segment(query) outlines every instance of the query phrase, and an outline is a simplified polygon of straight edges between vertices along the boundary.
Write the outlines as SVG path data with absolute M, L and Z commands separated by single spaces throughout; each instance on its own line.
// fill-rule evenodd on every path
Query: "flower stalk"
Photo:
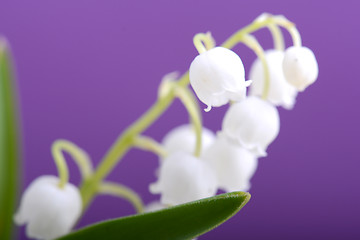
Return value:
M 59 187 L 62 188 L 68 183 L 69 179 L 69 171 L 62 151 L 66 151 L 71 155 L 78 166 L 81 173 L 82 177 L 85 181 L 91 177 L 93 171 L 91 162 L 87 153 L 71 142 L 63 139 L 59 139 L 54 142 L 51 149 L 54 160 L 58 170 L 58 174 L 60 179 L 59 183 Z
M 267 27 L 274 24 L 285 28 L 290 34 L 292 38 L 294 47 L 295 46 L 300 46 L 302 45 L 301 41 L 301 37 L 298 31 L 295 26 L 295 24 L 286 19 L 284 16 L 274 16 L 270 14 L 266 13 L 262 14 L 258 17 L 250 24 L 236 32 L 227 40 L 222 44 L 223 47 L 231 49 L 232 48 L 237 44 L 239 43 L 239 39 L 242 39 L 242 36 L 245 35 L 250 34 L 264 27 Z
M 104 182 L 99 186 L 98 191 L 98 193 L 102 194 L 106 194 L 122 198 L 128 200 L 134 207 L 137 212 L 138 213 L 142 213 L 144 210 L 144 205 L 139 195 L 136 193 L 131 189 L 121 184 L 116 183 L 112 182 Z
M 284 39 L 282 35 L 281 29 L 275 24 L 269 24 L 268 28 L 273 38 L 274 44 L 274 49 L 281 51 L 283 51 L 285 50 Z
M 200 54 L 206 51 L 215 47 L 215 41 L 212 37 L 210 32 L 209 32 L 205 34 L 203 33 L 199 33 L 194 36 L 193 41 L 195 47 L 199 53 Z
M 169 154 L 167 152 L 163 147 L 163 146 L 155 140 L 150 137 L 144 136 L 138 136 L 137 138 L 136 136 L 134 143 L 134 147 L 136 147 L 140 149 L 152 152 L 160 157 L 165 157 Z
M 248 47 L 253 50 L 262 63 L 264 70 L 264 87 L 262 95 L 262 99 L 267 99 L 268 97 L 270 85 L 270 80 L 269 67 L 265 57 L 264 51 L 262 47 L 255 37 L 249 34 L 245 35 L 244 34 L 240 40 L 238 41 L 242 42 Z
M 195 131 L 196 139 L 195 149 L 194 152 L 194 156 L 199 157 L 201 152 L 202 140 L 202 124 L 200 112 L 199 108 L 194 96 L 193 95 L 188 88 L 182 87 L 177 87 L 176 90 L 176 94 L 183 104 L 187 110 L 190 117 L 190 120 L 192 124 Z

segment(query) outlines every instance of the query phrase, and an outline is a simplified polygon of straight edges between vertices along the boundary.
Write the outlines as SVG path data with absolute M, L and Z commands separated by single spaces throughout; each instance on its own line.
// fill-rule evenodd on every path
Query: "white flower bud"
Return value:
M 275 139 L 279 132 L 280 124 L 279 115 L 276 107 L 265 101 L 255 96 L 250 96 L 244 100 L 231 106 L 225 115 L 222 125 L 222 131 L 228 138 L 243 147 L 249 150 L 258 156 L 266 156 L 266 150 L 269 144 Z
M 58 188 L 59 180 L 56 176 L 41 176 L 34 180 L 25 191 L 21 201 L 19 210 L 14 217 L 15 224 L 22 225 L 27 224 L 26 233 L 29 238 L 44 239 L 54 239 L 69 233 L 80 216 L 82 209 L 82 202 L 80 194 L 77 188 L 73 185 L 69 183 L 63 188 Z
M 221 47 L 216 47 L 200 54 L 192 61 L 189 71 L 189 76 L 191 85 L 199 99 L 205 104 L 208 105 L 206 111 L 209 111 L 213 106 L 218 107 L 227 104 L 230 100 L 237 101 L 241 100 L 246 97 L 246 87 L 250 85 L 251 81 L 245 82 L 245 75 L 243 63 L 238 55 L 231 50 Z
M 208 148 L 203 157 L 204 161 L 208 162 L 217 174 L 218 183 L 218 187 L 228 192 L 237 191 L 248 191 L 251 185 L 250 180 L 256 170 L 258 162 L 256 156 L 247 150 L 235 144 L 230 141 L 225 137 L 223 135 L 219 134 L 217 139 L 212 146 Z
M 185 125 L 182 125 L 175 128 L 168 132 L 163 139 L 162 143 L 165 149 L 169 153 L 174 153 L 178 151 L 186 152 L 190 154 L 194 153 L 196 142 L 196 135 L 193 126 L 189 124 Z M 212 131 L 208 129 L 203 127 L 202 130 L 202 148 L 201 153 L 215 140 L 215 135 Z
M 285 52 L 283 63 L 283 70 L 286 80 L 292 85 L 299 91 L 304 91 L 306 87 L 315 82 L 318 76 L 318 64 L 314 54 L 309 48 L 303 47 L 289 47 Z
M 173 154 L 170 154 L 164 161 L 160 168 L 159 177 L 158 182 L 151 184 L 149 189 L 151 193 L 155 194 L 160 193 L 161 195 L 161 203 L 164 204 L 176 205 L 191 201 L 197 200 L 203 198 L 212 196 L 216 193 L 217 187 L 216 175 L 206 162 L 202 161 L 195 157 L 187 153 L 181 152 L 177 152 Z
M 277 106 L 281 106 L 287 109 L 292 109 L 294 105 L 297 94 L 297 90 L 291 85 L 287 82 L 284 75 L 282 66 L 284 57 L 284 52 L 276 50 L 269 50 L 265 52 L 265 56 L 269 69 L 270 81 L 269 92 L 267 100 L 273 104 Z M 264 71 L 263 66 L 260 60 L 256 59 L 252 65 L 250 71 L 249 77 L 253 80 L 250 90 L 250 95 L 262 96 L 264 89 Z

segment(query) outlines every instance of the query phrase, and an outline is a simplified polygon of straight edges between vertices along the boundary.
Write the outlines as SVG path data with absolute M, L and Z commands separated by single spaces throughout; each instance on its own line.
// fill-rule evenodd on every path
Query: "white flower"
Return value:
M 284 57 L 284 52 L 276 50 L 269 50 L 265 52 L 265 56 L 269 69 L 270 81 L 269 92 L 267 100 L 277 106 L 281 106 L 287 109 L 292 109 L 294 105 L 297 94 L 297 90 L 291 85 L 287 82 L 284 75 L 282 66 Z M 251 67 L 249 76 L 253 81 L 250 90 L 250 95 L 262 96 L 264 88 L 264 71 L 263 66 L 260 60 L 257 58 Z
M 155 194 L 160 193 L 161 195 L 161 203 L 164 204 L 175 205 L 212 196 L 216 193 L 217 188 L 216 175 L 206 162 L 202 161 L 195 157 L 187 153 L 181 152 L 177 152 L 173 154 L 170 154 L 164 161 L 160 168 L 159 177 L 158 182 L 151 184 L 149 189 L 151 193 Z
M 44 239 L 52 239 L 57 238 L 70 232 L 80 215 L 82 210 L 82 202 L 80 194 L 77 188 L 73 185 L 69 183 L 63 188 L 58 188 L 59 180 L 56 176 L 41 176 L 34 180 L 25 191 L 21 201 L 19 210 L 14 217 L 15 224 L 22 225 L 27 224 L 26 233 L 29 238 Z
M 299 91 L 304 91 L 306 87 L 315 82 L 318 76 L 318 66 L 317 61 L 313 52 L 309 48 L 303 47 L 289 47 L 285 52 L 285 56 L 283 62 L 283 71 L 287 81 L 292 85 Z
M 280 124 L 279 115 L 276 107 L 265 101 L 255 96 L 251 96 L 240 102 L 231 105 L 223 120 L 222 127 L 223 134 L 224 134 L 231 140 L 239 144 L 243 147 L 251 151 L 258 156 L 266 156 L 266 150 L 269 144 L 275 139 L 279 132 Z
M 190 154 L 194 153 L 196 141 L 196 135 L 193 126 L 189 124 L 185 125 L 182 125 L 175 128 L 168 132 L 163 139 L 162 143 L 165 149 L 169 153 L 173 153 L 179 151 L 185 152 Z M 202 130 L 202 153 L 215 139 L 215 135 L 212 131 L 208 129 L 203 127 Z
M 256 156 L 244 148 L 240 147 L 232 142 L 228 141 L 228 139 L 222 135 L 218 135 L 218 137 L 211 147 L 208 148 L 203 157 L 204 161 L 208 162 L 215 171 L 217 175 L 218 183 L 218 187 L 228 192 L 235 191 L 248 191 L 251 185 L 250 180 L 256 170 L 258 162 Z
M 237 101 L 244 99 L 246 96 L 246 87 L 250 85 L 251 81 L 245 82 L 245 75 L 243 63 L 238 55 L 231 50 L 221 47 L 216 47 L 200 54 L 192 61 L 189 71 L 189 76 L 192 87 L 200 100 L 207 105 L 206 111 L 209 111 L 213 106 L 216 107 L 227 104 L 230 100 Z

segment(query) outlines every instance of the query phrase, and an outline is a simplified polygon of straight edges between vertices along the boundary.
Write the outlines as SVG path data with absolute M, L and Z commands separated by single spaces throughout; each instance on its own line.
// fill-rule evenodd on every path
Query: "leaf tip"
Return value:
M 239 210 L 245 206 L 249 201 L 251 198 L 251 194 L 248 192 L 232 192 L 233 196 L 239 199 Z

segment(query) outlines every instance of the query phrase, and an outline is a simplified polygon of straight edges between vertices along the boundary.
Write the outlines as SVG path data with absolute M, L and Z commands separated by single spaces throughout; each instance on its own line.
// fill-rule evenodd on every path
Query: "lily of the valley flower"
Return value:
M 82 202 L 80 194 L 77 188 L 73 185 L 69 183 L 62 188 L 58 188 L 59 179 L 54 176 L 41 176 L 34 180 L 26 190 L 22 198 L 19 209 L 14 218 L 16 224 L 21 225 L 27 224 L 26 233 L 29 238 L 44 239 L 55 239 L 70 232 L 80 215 L 82 208 Z
M 295 103 L 295 100 L 297 95 L 297 91 L 294 86 L 293 86 L 286 81 L 283 71 L 283 67 L 284 52 L 277 50 L 269 50 L 265 52 L 265 57 L 269 68 L 270 82 L 269 91 L 267 99 L 268 101 L 277 106 L 281 106 L 287 109 L 292 109 Z M 250 90 L 250 95 L 262 96 L 264 89 L 264 70 L 261 62 L 258 58 L 251 66 L 249 78 L 253 80 Z
M 285 56 L 283 62 L 283 71 L 287 81 L 292 85 L 299 91 L 304 91 L 306 87 L 315 82 L 318 76 L 318 65 L 314 54 L 309 48 L 303 47 L 289 47 L 285 52 Z
M 162 143 L 165 149 L 169 153 L 174 153 L 180 151 L 185 152 L 191 154 L 193 154 L 196 141 L 196 135 L 193 126 L 189 124 L 185 124 L 187 125 L 182 125 L 175 128 L 168 132 L 163 139 Z M 203 127 L 202 130 L 202 153 L 215 139 L 215 135 L 212 131 L 208 129 Z
M 245 82 L 245 73 L 243 64 L 239 56 L 231 50 L 221 47 L 217 47 L 202 53 L 195 58 L 191 64 L 189 71 L 190 82 L 196 94 L 201 101 L 207 105 L 206 111 L 210 111 L 212 107 L 218 107 L 227 104 L 230 100 L 237 101 L 244 99 L 246 96 L 246 87 L 250 85 L 251 81 Z
M 252 152 L 258 156 L 266 156 L 266 150 L 269 144 L 275 139 L 279 132 L 280 124 L 279 115 L 277 109 L 270 103 L 255 96 L 250 96 L 244 100 L 231 106 L 225 115 L 222 125 L 222 131 L 229 139 Z
M 217 174 L 218 183 L 218 187 L 228 192 L 235 191 L 248 191 L 251 185 L 250 180 L 256 170 L 258 162 L 256 156 L 246 149 L 235 144 L 230 141 L 222 135 L 218 135 L 218 137 L 214 143 L 205 152 L 203 157 L 204 161 L 208 162 Z
M 175 205 L 212 196 L 216 193 L 217 187 L 216 175 L 207 163 L 185 152 L 178 152 L 171 154 L 164 161 L 160 168 L 158 182 L 151 184 L 149 189 L 152 194 L 161 194 L 161 204 Z

